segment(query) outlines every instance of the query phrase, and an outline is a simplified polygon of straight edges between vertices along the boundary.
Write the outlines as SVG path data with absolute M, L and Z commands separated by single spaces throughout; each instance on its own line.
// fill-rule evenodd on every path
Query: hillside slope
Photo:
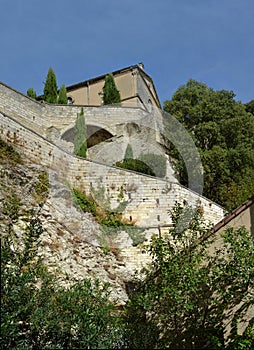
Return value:
M 110 283 L 111 297 L 121 305 L 128 300 L 125 285 L 131 278 L 133 271 L 125 262 L 114 242 L 108 238 L 92 215 L 81 211 L 75 202 L 71 189 L 65 184 L 59 181 L 56 173 L 27 161 L 10 146 L 0 140 L 0 228 L 3 235 L 7 233 L 8 224 L 14 216 L 18 216 L 18 220 L 15 226 L 16 237 L 13 242 L 13 246 L 22 244 L 23 229 L 27 219 L 28 213 L 32 210 L 39 211 L 40 219 L 43 225 L 44 232 L 41 238 L 40 253 L 44 258 L 44 262 L 52 270 L 58 272 L 60 277 L 68 274 L 69 280 L 73 281 L 87 277 L 98 278 L 102 281 Z

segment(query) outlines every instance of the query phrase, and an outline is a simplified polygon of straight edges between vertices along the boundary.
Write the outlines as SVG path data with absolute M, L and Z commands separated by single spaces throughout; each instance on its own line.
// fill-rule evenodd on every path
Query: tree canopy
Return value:
M 121 102 L 121 99 L 119 90 L 117 89 L 113 75 L 114 74 L 108 74 L 105 79 L 105 83 L 103 87 L 103 104 L 105 105 L 112 104 L 116 104 Z
M 253 100 L 249 101 L 249 102 L 245 104 L 246 111 L 252 113 L 254 116 L 254 100 Z
M 245 105 L 235 100 L 235 95 L 232 91 L 222 90 L 217 91 L 200 82 L 190 79 L 187 83 L 179 87 L 170 100 L 164 101 L 164 110 L 177 118 L 188 131 L 192 137 L 200 154 L 204 170 L 204 195 L 230 210 L 238 206 L 254 193 L 254 179 L 253 175 L 254 167 L 254 115 L 247 112 Z M 171 151 L 171 155 L 178 158 L 178 162 L 177 166 L 179 179 L 182 184 L 187 185 L 187 179 L 188 175 L 183 162 L 172 145 Z

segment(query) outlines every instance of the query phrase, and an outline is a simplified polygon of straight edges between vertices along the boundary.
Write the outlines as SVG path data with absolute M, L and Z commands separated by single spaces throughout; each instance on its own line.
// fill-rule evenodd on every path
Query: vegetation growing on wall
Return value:
M 76 189 L 73 189 L 74 198 L 76 199 L 77 203 L 82 210 L 86 212 L 90 212 L 95 218 L 99 224 L 105 227 L 109 227 L 113 228 L 122 227 L 129 225 L 131 224 L 122 219 L 121 213 L 117 213 L 117 209 L 113 211 L 111 210 L 110 210 L 109 206 L 105 206 L 101 201 L 95 200 L 91 197 L 89 198 L 82 192 Z M 104 192 L 103 194 L 103 199 L 104 197 Z M 97 204 L 101 203 L 101 205 Z
M 137 158 L 141 161 L 149 166 L 151 170 L 155 173 L 156 177 L 162 178 L 166 176 L 166 160 L 165 156 L 156 154 L 142 154 Z
M 21 155 L 17 152 L 11 144 L 7 143 L 0 138 L 0 164 L 13 165 L 19 163 L 23 162 L 22 161 Z
M 131 170 L 148 175 L 153 176 L 155 176 L 155 172 L 145 163 L 141 160 L 137 159 L 136 159 L 129 158 L 125 159 L 121 162 L 117 162 L 116 161 L 115 166 Z

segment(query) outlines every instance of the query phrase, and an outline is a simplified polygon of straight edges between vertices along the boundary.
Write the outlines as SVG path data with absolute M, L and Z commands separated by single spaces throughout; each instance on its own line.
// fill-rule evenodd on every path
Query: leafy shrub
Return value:
M 152 176 L 155 176 L 155 174 L 153 171 L 147 164 L 140 160 L 138 159 L 129 158 L 125 159 L 121 162 L 116 162 L 115 166 L 120 167 L 126 169 L 132 170 L 137 172 Z
M 76 189 L 73 189 L 73 193 L 77 202 L 77 203 L 82 210 L 86 212 L 89 212 L 95 216 L 97 212 L 96 207 L 96 205 L 94 201 L 87 198 L 87 196 L 83 193 Z
M 0 349 L 106 349 L 115 348 L 121 335 L 118 310 L 114 304 L 109 301 L 109 285 L 96 280 L 93 282 L 89 279 L 80 280 L 73 284 L 60 285 L 57 280 L 57 276 L 49 273 L 38 256 L 39 239 L 43 231 L 38 214 L 27 218 L 27 226 L 24 233 L 22 244 L 15 242 L 15 235 L 12 224 L 5 229 L 8 233 L 3 236 L 1 244 L 1 326 Z
M 0 138 L 0 163 L 6 163 L 6 162 L 14 164 L 19 163 L 21 163 L 21 157 L 19 153 L 14 149 L 12 145 L 6 142 Z
M 138 159 L 144 163 L 154 171 L 157 177 L 161 178 L 165 177 L 166 173 L 166 161 L 165 156 L 156 154 L 141 154 Z

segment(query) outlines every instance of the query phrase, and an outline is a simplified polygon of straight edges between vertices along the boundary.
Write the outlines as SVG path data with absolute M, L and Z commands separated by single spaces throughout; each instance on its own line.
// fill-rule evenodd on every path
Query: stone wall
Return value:
M 120 204 L 125 205 L 124 217 L 141 226 L 156 226 L 170 223 L 170 218 L 168 212 L 173 206 L 176 201 L 182 202 L 184 200 L 194 205 L 198 205 L 203 207 L 205 218 L 215 223 L 219 221 L 224 216 L 223 209 L 219 206 L 203 197 L 176 183 L 171 182 L 125 170 L 76 157 L 57 146 L 31 129 L 25 127 L 14 119 L 2 114 L 0 116 L 0 135 L 4 140 L 14 143 L 16 148 L 20 150 L 25 154 L 27 158 L 34 162 L 57 171 L 60 177 L 64 180 L 68 182 L 70 186 L 84 191 L 88 194 L 94 195 L 101 205 L 110 205 L 112 209 L 117 208 Z M 104 193 L 104 201 L 98 196 Z
M 41 102 L 36 101 L 1 83 L 0 84 L 0 104 L 1 112 L 9 116 L 14 118 L 21 123 L 44 136 L 46 136 L 46 131 L 53 126 L 62 134 L 74 125 L 77 115 L 81 110 L 81 106 L 69 105 L 51 105 Z M 137 121 L 147 116 L 147 112 L 139 108 L 117 107 L 113 106 L 91 107 L 85 107 L 84 108 L 86 122 L 87 124 L 96 125 L 106 129 L 113 134 L 115 134 L 117 129 L 117 125 L 130 122 Z

